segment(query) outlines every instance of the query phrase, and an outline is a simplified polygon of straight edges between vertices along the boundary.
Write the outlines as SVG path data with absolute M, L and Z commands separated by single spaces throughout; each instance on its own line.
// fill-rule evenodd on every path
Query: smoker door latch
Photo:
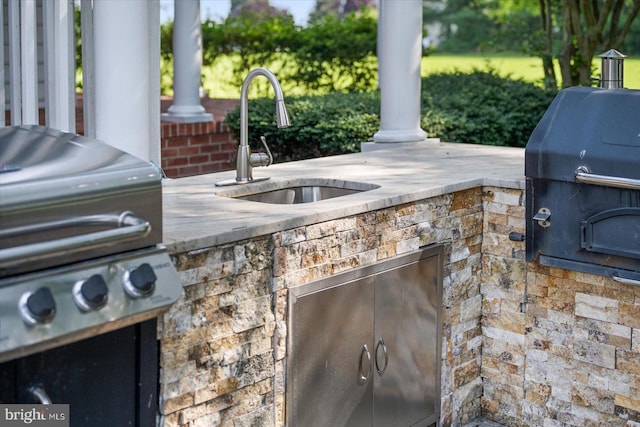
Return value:
M 545 227 L 545 228 L 550 226 L 551 224 L 549 220 L 551 216 L 551 213 L 549 209 L 545 208 L 540 208 L 538 212 L 533 216 L 533 219 L 537 221 L 540 226 Z

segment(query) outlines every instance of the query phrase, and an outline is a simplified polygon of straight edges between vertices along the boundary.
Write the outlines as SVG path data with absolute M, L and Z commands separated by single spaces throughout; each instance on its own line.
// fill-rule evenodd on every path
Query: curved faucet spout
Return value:
M 278 127 L 282 128 L 290 126 L 290 121 L 284 101 L 284 98 L 280 83 L 272 72 L 264 68 L 257 68 L 250 71 L 243 81 L 241 91 L 240 114 L 241 127 L 240 128 L 240 146 L 244 146 L 248 145 L 248 94 L 250 85 L 254 78 L 260 75 L 266 77 L 271 84 L 275 92 L 276 108 L 276 122 Z
M 248 95 L 249 87 L 253 79 L 257 76 L 263 76 L 267 78 L 271 84 L 275 92 L 276 108 L 276 121 L 279 128 L 290 126 L 290 122 L 284 101 L 283 93 L 279 82 L 272 72 L 264 68 L 257 68 L 250 71 L 244 80 L 241 89 L 240 112 L 240 140 L 237 154 L 236 169 L 236 178 L 216 183 L 217 186 L 243 184 L 268 179 L 268 177 L 255 179 L 252 174 L 252 170 L 254 166 L 266 166 L 270 165 L 273 159 L 265 139 L 261 137 L 262 142 L 265 147 L 267 152 L 251 153 L 248 142 Z

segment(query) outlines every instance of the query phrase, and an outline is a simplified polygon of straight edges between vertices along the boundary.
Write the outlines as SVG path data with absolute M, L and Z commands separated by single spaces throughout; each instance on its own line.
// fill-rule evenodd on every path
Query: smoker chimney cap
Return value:
M 618 59 L 621 60 L 627 56 L 623 54 L 615 49 L 611 49 L 599 55 L 600 58 Z

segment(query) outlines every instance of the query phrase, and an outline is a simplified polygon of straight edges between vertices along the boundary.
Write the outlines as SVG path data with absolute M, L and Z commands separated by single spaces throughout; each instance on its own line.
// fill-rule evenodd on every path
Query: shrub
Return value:
M 219 24 L 209 19 L 205 20 L 202 25 L 203 65 L 212 65 L 219 57 L 226 56 L 233 60 L 233 79 L 235 84 L 240 86 L 247 73 L 253 68 L 284 58 L 281 53 L 288 51 L 291 40 L 295 40 L 297 31 L 293 18 L 289 13 L 283 13 L 255 12 L 249 10 L 227 17 L 223 23 Z
M 422 79 L 422 106 L 423 116 L 420 125 L 432 136 L 437 136 L 443 141 L 505 146 L 524 147 L 531 133 L 555 96 L 556 91 L 542 88 L 527 82 L 500 77 L 495 71 L 475 71 L 466 75 L 460 72 L 432 75 Z
M 278 129 L 275 123 L 275 103 L 273 98 L 261 98 L 249 101 L 249 143 L 257 148 L 260 144 L 258 136 L 265 135 L 276 162 L 280 162 L 356 152 L 360 151 L 360 143 L 371 139 L 372 135 L 379 129 L 379 97 L 374 91 L 364 93 L 332 93 L 321 96 L 311 96 L 293 97 L 285 99 L 291 121 L 291 127 Z M 225 122 L 238 138 L 240 122 L 239 107 L 227 114 Z
M 475 71 L 469 74 L 455 73 L 433 75 L 422 79 L 422 111 L 421 126 L 432 137 L 439 137 L 442 141 L 506 146 L 524 147 L 530 135 L 551 102 L 556 93 L 522 81 L 505 79 L 492 72 Z M 277 129 L 275 123 L 275 106 L 273 98 L 260 98 L 249 102 L 249 138 L 252 146 L 259 146 L 259 135 L 266 136 L 275 158 L 279 162 L 348 153 L 360 151 L 360 143 L 370 141 L 375 132 L 379 131 L 380 98 L 378 92 L 358 93 L 332 93 L 327 95 L 286 98 L 286 102 L 292 123 L 290 128 Z M 226 123 L 238 138 L 239 134 L 239 107 L 227 115 Z
M 278 71 L 278 78 L 283 85 L 303 86 L 308 93 L 325 93 L 329 91 L 362 91 L 375 89 L 377 64 L 376 56 L 377 18 L 375 11 L 367 9 L 357 12 L 351 12 L 340 18 L 336 15 L 329 14 L 305 27 L 297 26 L 289 13 L 257 12 L 250 9 L 230 16 L 221 24 L 208 19 L 202 23 L 203 65 L 212 65 L 218 58 L 227 57 L 233 61 L 232 79 L 239 86 L 248 72 L 257 66 L 267 66 Z M 172 24 L 168 23 L 162 26 L 162 53 L 168 58 L 171 51 Z
M 375 88 L 377 77 L 376 43 L 377 39 L 377 15 L 370 9 L 365 9 L 361 12 L 347 13 L 343 18 L 329 14 L 311 23 L 308 27 L 300 29 L 291 49 L 298 68 L 291 77 L 297 84 L 302 85 L 311 90 L 332 91 L 346 90 L 352 92 L 371 90 Z

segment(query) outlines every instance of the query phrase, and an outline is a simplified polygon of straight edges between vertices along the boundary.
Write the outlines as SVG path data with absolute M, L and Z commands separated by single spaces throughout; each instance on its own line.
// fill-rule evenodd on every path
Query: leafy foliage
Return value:
M 231 56 L 235 61 L 233 68 L 234 84 L 241 85 L 244 76 L 252 69 L 274 61 L 275 56 L 288 50 L 291 40 L 295 40 L 296 27 L 292 16 L 287 13 L 259 13 L 247 8 L 236 15 L 229 16 L 221 25 L 209 19 L 202 24 L 203 50 L 203 64 L 207 65 L 211 64 L 221 55 L 237 54 Z
M 348 14 L 342 19 L 334 14 L 328 14 L 319 19 L 313 21 L 309 26 L 298 31 L 298 36 L 292 46 L 291 51 L 297 65 L 295 73 L 291 76 L 298 84 L 302 84 L 312 90 L 321 90 L 336 91 L 340 90 L 357 91 L 373 89 L 376 80 L 377 70 L 377 62 L 375 61 L 377 33 L 377 17 L 374 13 L 364 11 Z
M 259 147 L 259 136 L 264 135 L 267 139 L 276 162 L 281 162 L 355 152 L 360 151 L 360 142 L 367 141 L 379 128 L 379 97 L 374 91 L 365 93 L 332 93 L 321 96 L 306 96 L 285 99 L 291 121 L 291 127 L 278 129 L 275 123 L 275 106 L 273 98 L 261 98 L 249 101 L 249 142 L 252 146 Z M 225 123 L 239 138 L 240 116 L 239 107 L 227 115 Z
M 422 113 L 421 126 L 432 137 L 438 137 L 443 141 L 520 147 L 524 147 L 531 133 L 548 107 L 556 93 L 522 81 L 502 78 L 490 70 L 464 74 L 459 72 L 433 75 L 422 79 Z M 293 125 L 285 129 L 277 129 L 275 123 L 274 99 L 270 98 L 253 99 L 249 104 L 249 139 L 252 146 L 259 147 L 259 135 L 266 135 L 276 162 L 280 162 L 356 152 L 360 151 L 360 143 L 371 140 L 373 134 L 379 130 L 380 100 L 378 92 L 332 93 L 322 96 L 308 96 L 285 99 Z M 239 137 L 239 108 L 228 114 L 225 123 Z
M 310 22 L 321 18 L 329 14 L 335 14 L 341 17 L 350 12 L 356 12 L 366 8 L 375 8 L 376 0 L 316 0 L 314 9 L 311 13 L 309 18 Z
M 371 9 L 348 13 L 342 19 L 334 14 L 328 14 L 314 21 L 307 27 L 296 26 L 292 16 L 286 13 L 257 12 L 251 9 L 245 9 L 236 14 L 231 15 L 221 24 L 208 19 L 202 24 L 203 52 L 203 65 L 210 65 L 223 55 L 233 58 L 233 84 L 240 85 L 244 77 L 252 68 L 278 63 L 278 77 L 282 84 L 304 86 L 309 93 L 332 91 L 359 91 L 375 89 L 377 66 L 376 57 L 377 17 Z M 164 36 L 169 30 L 163 27 L 163 46 L 170 42 Z M 266 95 L 267 86 L 257 92 Z
M 521 51 L 540 58 L 547 86 L 556 87 L 561 82 L 563 87 L 579 85 L 589 86 L 593 84 L 591 64 L 593 56 L 611 48 L 626 49 L 627 54 L 637 53 L 640 21 L 636 19 L 640 12 L 640 0 L 598 0 L 586 1 L 564 0 L 449 0 L 445 2 L 425 2 L 424 22 L 441 22 L 444 27 L 445 39 L 439 47 L 442 51 L 457 52 L 482 51 L 486 52 Z M 556 75 L 554 60 L 559 65 L 560 76 Z
M 495 71 L 475 71 L 469 74 L 456 73 L 446 74 L 436 74 L 423 79 L 422 84 L 422 109 L 424 114 L 420 124 L 430 135 L 434 135 L 446 141 L 505 146 L 524 147 L 531 133 L 555 96 L 556 91 L 542 89 L 535 85 L 518 80 L 505 79 L 497 75 Z

